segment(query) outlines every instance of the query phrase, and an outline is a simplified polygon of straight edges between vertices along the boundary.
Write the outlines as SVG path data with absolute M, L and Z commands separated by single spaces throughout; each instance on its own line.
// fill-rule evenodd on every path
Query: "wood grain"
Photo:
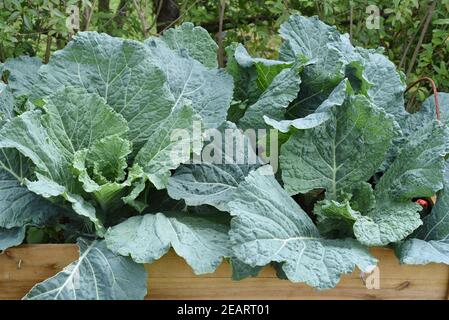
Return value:
M 380 281 L 380 289 L 367 289 L 358 270 L 344 276 L 336 288 L 329 290 L 318 292 L 302 284 L 295 284 L 277 279 L 274 270 L 266 267 L 257 278 L 252 278 L 237 282 L 230 280 L 230 269 L 228 264 L 223 263 L 214 274 L 195 276 L 183 260 L 171 252 L 155 263 L 146 267 L 150 274 L 148 284 L 150 293 L 146 299 L 447 299 L 448 295 L 449 273 L 449 266 L 433 264 L 425 266 L 410 266 L 400 265 L 393 252 L 389 249 L 377 248 L 371 251 L 379 259 Z M 73 245 L 53 245 L 25 245 L 7 250 L 0 258 L 0 299 L 20 299 L 34 284 L 54 275 L 66 265 L 75 260 L 78 256 L 77 247 Z

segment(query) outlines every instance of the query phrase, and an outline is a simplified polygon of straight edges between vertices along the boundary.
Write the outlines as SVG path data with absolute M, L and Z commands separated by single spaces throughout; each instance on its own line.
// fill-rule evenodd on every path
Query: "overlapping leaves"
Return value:
M 317 19 L 293 15 L 280 27 L 283 40 L 278 60 L 251 57 L 242 45 L 229 46 L 226 71 L 217 68 L 215 43 L 204 29 L 186 23 L 142 43 L 90 32 L 80 33 L 62 50 L 55 53 L 45 66 L 32 57 L 9 60 L 1 67 L 9 82 L 0 86 L 0 250 L 20 244 L 25 236 L 27 226 L 45 226 L 69 220 L 72 227 L 79 224 L 94 225 L 92 232 L 79 239 L 80 258 L 55 276 L 35 286 L 25 298 L 30 299 L 142 299 L 145 295 L 146 272 L 140 264 L 155 262 L 171 248 L 187 262 L 197 274 L 213 272 L 225 257 L 230 259 L 234 280 L 256 275 L 263 266 L 273 263 L 281 277 L 322 289 L 335 286 L 341 275 L 358 268 L 369 273 L 377 261 L 368 253 L 367 246 L 395 244 L 402 261 L 407 263 L 448 262 L 446 198 L 448 178 L 443 176 L 449 145 L 446 95 L 441 95 L 441 121 L 436 121 L 431 97 L 416 114 L 404 111 L 404 78 L 380 50 L 368 50 L 352 46 L 348 37 Z M 278 145 L 258 149 L 262 137 L 242 134 L 247 129 L 272 128 L 280 130 Z M 275 176 L 259 157 L 258 150 L 275 154 L 280 149 L 280 172 Z M 431 214 L 421 219 L 421 207 L 414 202 L 416 198 L 431 197 L 436 193 L 439 199 Z M 207 155 L 208 161 L 188 163 L 189 159 Z M 226 141 L 228 130 L 233 132 L 232 142 Z M 291 196 L 298 194 L 301 200 L 300 206 Z
M 148 190 L 165 189 L 172 170 L 190 159 L 191 152 L 201 151 L 201 125 L 216 127 L 225 122 L 232 95 L 233 85 L 230 76 L 217 69 L 215 55 L 216 45 L 204 29 L 187 24 L 168 32 L 160 39 L 151 39 L 145 44 L 91 32 L 79 33 L 67 47 L 53 55 L 47 65 L 36 64 L 37 59 L 22 58 L 9 61 L 1 67 L 10 84 L 0 86 L 1 116 L 0 142 L 1 152 L 1 178 L 5 182 L 0 194 L 2 249 L 22 243 L 27 225 L 43 226 L 48 224 L 50 219 L 60 220 L 66 212 L 65 219 L 81 219 L 81 223 L 92 222 L 95 228 L 90 237 L 103 237 L 107 227 L 122 222 L 107 234 L 108 242 L 114 250 L 141 263 L 143 260 L 112 245 L 126 239 L 126 227 L 134 220 L 123 220 L 155 206 L 148 203 Z M 142 299 L 145 293 L 146 272 L 129 258 L 125 258 L 110 251 L 102 240 L 91 241 L 79 238 L 80 259 L 52 278 L 36 286 L 26 297 L 32 299 Z M 166 217 L 165 222 L 153 225 L 166 232 L 168 226 L 177 226 L 181 234 L 174 232 L 167 243 L 162 240 L 161 256 L 172 244 L 198 273 L 212 272 L 224 256 L 229 256 L 226 216 L 211 217 L 191 215 L 184 211 L 159 213 L 146 211 L 144 216 L 148 222 L 151 217 Z M 199 126 L 199 140 L 191 144 L 194 125 Z M 210 253 L 210 262 L 203 262 L 200 258 L 206 248 Z M 181 238 L 186 230 L 191 230 L 191 237 Z M 205 49 L 209 55 L 203 59 L 200 53 Z M 143 240 L 146 235 L 136 232 L 137 237 Z M 151 235 L 155 240 L 161 235 L 157 232 Z M 213 241 L 217 243 L 213 249 L 208 243 Z M 175 130 L 181 131 L 173 138 Z

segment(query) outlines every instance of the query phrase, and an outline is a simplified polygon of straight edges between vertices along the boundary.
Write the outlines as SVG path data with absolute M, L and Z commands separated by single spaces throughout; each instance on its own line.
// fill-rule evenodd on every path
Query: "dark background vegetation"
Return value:
M 248 48 L 251 54 L 276 59 L 276 49 L 281 41 L 277 34 L 280 24 L 286 20 L 289 15 L 296 12 L 309 16 L 316 15 L 326 22 L 337 26 L 340 31 L 350 34 L 352 44 L 372 48 L 381 46 L 386 49 L 386 53 L 406 75 L 409 83 L 424 75 L 432 77 L 440 90 L 449 92 L 449 0 L 428 1 L 418 0 L 257 0 L 250 1 L 236 0 L 33 0 L 0 0 L 0 61 L 25 54 L 40 57 L 43 61 L 47 61 L 52 51 L 63 48 L 73 35 L 66 26 L 67 9 L 75 4 L 80 10 L 80 31 L 86 30 L 104 32 L 114 36 L 140 40 L 162 33 L 166 29 L 186 21 L 190 21 L 207 29 L 222 47 L 234 42 L 241 42 Z M 367 6 L 375 4 L 380 8 L 380 30 L 366 28 Z M 421 101 L 429 92 L 424 85 L 414 90 L 413 95 Z

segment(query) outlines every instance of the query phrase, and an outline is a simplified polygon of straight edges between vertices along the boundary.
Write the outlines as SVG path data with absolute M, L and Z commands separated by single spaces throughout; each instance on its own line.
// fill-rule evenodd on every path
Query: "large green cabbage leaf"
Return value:
M 362 92 L 366 90 L 367 95 L 375 105 L 394 115 L 401 115 L 405 113 L 403 96 L 405 87 L 402 75 L 398 73 L 394 64 L 378 51 L 359 48 L 352 46 L 347 35 L 341 35 L 335 27 L 327 25 L 314 17 L 309 18 L 298 15 L 292 15 L 281 27 L 280 32 L 281 36 L 285 41 L 280 50 L 280 55 L 283 60 L 290 61 L 305 57 L 315 63 L 305 67 L 302 77 L 303 83 L 295 107 L 301 115 L 305 116 L 307 111 L 312 112 L 325 100 L 333 89 L 344 77 L 348 77 L 355 88 L 359 87 Z
M 163 34 L 161 38 L 172 50 L 184 49 L 188 52 L 189 56 L 198 61 L 208 68 L 218 68 L 217 55 L 218 46 L 211 37 L 206 29 L 200 27 L 188 22 L 186 22 L 179 26 L 166 30 Z
M 130 218 L 124 222 L 110 229 L 106 235 L 106 242 L 109 249 L 118 254 L 126 256 L 131 256 L 134 261 L 141 263 L 151 263 L 163 256 L 172 247 L 178 255 L 184 258 L 196 274 L 211 273 L 220 265 L 223 257 L 227 257 L 231 255 L 228 232 L 229 227 L 224 215 L 210 214 L 199 214 L 185 212 L 148 214 Z
M 36 181 L 24 179 L 23 183 L 33 192 L 47 198 L 61 196 L 73 204 L 73 208 L 78 214 L 88 217 L 96 226 L 99 232 L 103 232 L 102 223 L 95 213 L 95 208 L 82 197 L 80 186 L 71 169 L 75 153 L 80 150 L 90 147 L 94 141 L 98 140 L 111 135 L 121 135 L 126 134 L 128 129 L 126 120 L 107 106 L 102 98 L 95 94 L 88 93 L 83 89 L 67 87 L 48 97 L 44 109 L 44 114 L 39 110 L 26 112 L 5 124 L 0 131 L 0 148 L 15 148 L 24 156 L 30 159 L 35 166 Z
M 281 147 L 280 164 L 282 171 L 282 176 L 286 189 L 290 194 L 305 193 L 311 190 L 320 188 L 325 189 L 330 196 L 335 199 L 339 191 L 348 188 L 354 183 L 368 180 L 376 171 L 382 162 L 394 136 L 393 121 L 386 113 L 370 104 L 369 100 L 363 96 L 355 96 L 347 99 L 341 107 L 334 107 L 331 112 L 330 119 L 321 125 L 307 130 L 301 130 L 290 136 L 288 141 Z
M 1 184 L 0 193 L 0 218 L 1 250 L 5 249 L 11 246 L 19 244 L 23 241 L 25 234 L 25 226 L 29 225 L 40 226 L 44 225 L 64 211 L 64 209 L 48 201 L 28 190 L 24 183 L 28 179 L 32 179 L 34 168 L 32 162 L 16 150 L 11 148 L 0 149 L 0 180 Z M 15 116 L 14 105 L 14 99 L 9 87 L 0 82 L 0 107 L 1 113 L 0 128 Z
M 270 172 L 270 167 L 265 166 L 249 174 L 245 181 L 239 185 L 238 189 L 229 205 L 231 213 L 234 217 L 231 222 L 231 229 L 230 234 L 234 253 L 239 260 L 251 266 L 263 266 L 273 261 L 281 263 L 283 271 L 289 280 L 296 282 L 304 282 L 318 289 L 323 289 L 335 286 L 338 282 L 341 274 L 352 272 L 356 265 L 363 271 L 370 271 L 376 263 L 367 250 L 353 239 L 332 240 L 321 237 L 316 227 L 307 215 L 281 187 Z
M 233 87 L 232 78 L 222 70 L 208 68 L 188 55 L 187 51 L 182 49 L 178 50 L 171 50 L 166 43 L 158 38 L 149 38 L 145 43 L 149 55 L 149 59 L 163 71 L 167 80 L 168 87 L 175 100 L 174 107 L 175 108 L 183 104 L 183 100 L 188 100 L 192 101 L 192 106 L 196 113 L 200 115 L 206 128 L 218 128 L 226 119 L 227 113 L 232 99 Z
M 143 266 L 135 263 L 129 258 L 116 255 L 107 248 L 104 241 L 90 241 L 79 237 L 77 242 L 80 254 L 79 259 L 67 266 L 60 272 L 54 276 L 34 286 L 24 298 L 24 300 L 135 300 L 142 300 L 147 293 L 146 285 L 147 273 Z
M 221 137 L 214 137 L 212 141 L 204 146 L 202 154 L 209 153 L 214 153 L 215 157 L 209 161 L 204 161 L 200 164 L 187 164 L 180 167 L 169 180 L 167 188 L 168 194 L 174 199 L 178 200 L 183 199 L 188 206 L 208 205 L 213 206 L 220 210 L 227 211 L 227 204 L 232 198 L 233 194 L 239 185 L 251 171 L 261 165 L 261 159 L 257 155 L 254 149 L 255 146 L 251 140 L 241 132 L 237 130 L 237 127 L 231 123 L 226 123 L 220 130 Z M 230 146 L 235 146 L 239 149 L 232 150 L 232 153 L 224 152 Z

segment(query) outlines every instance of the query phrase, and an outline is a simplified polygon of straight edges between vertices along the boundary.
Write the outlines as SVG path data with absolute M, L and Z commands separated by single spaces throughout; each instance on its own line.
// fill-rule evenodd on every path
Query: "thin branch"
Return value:
M 431 85 L 434 96 L 434 100 L 435 106 L 436 116 L 439 121 L 440 119 L 440 108 L 438 96 L 438 91 L 435 83 L 432 78 L 426 77 L 422 77 L 411 84 L 406 88 L 405 93 L 409 92 L 408 91 L 419 83 L 424 81 L 428 81 Z
M 353 4 L 351 0 L 350 2 L 350 18 L 349 35 L 351 41 L 353 37 Z
M 408 77 L 411 73 L 412 71 L 417 58 L 418 53 L 421 48 L 422 44 L 432 18 L 432 16 L 436 6 L 436 1 L 432 1 L 428 9 L 428 14 L 423 26 L 422 32 L 421 33 L 416 47 L 413 53 L 406 75 Z
M 405 68 L 405 61 L 406 59 L 411 46 L 415 40 L 417 36 L 422 25 L 426 19 L 428 15 L 428 12 L 426 12 L 420 23 L 418 27 L 415 31 L 413 35 L 408 42 L 405 48 L 398 67 L 400 69 L 404 66 Z
M 149 31 L 151 31 L 151 30 L 156 24 L 162 8 L 164 1 L 165 0 L 159 0 L 157 9 L 156 14 L 154 18 L 154 19 L 151 24 L 148 28 Z
M 138 5 L 137 0 L 133 0 L 134 5 L 136 8 L 138 16 L 141 21 L 142 27 L 142 31 L 145 38 L 148 38 L 148 28 L 146 18 L 146 2 L 147 4 L 146 0 L 145 1 L 145 7 L 144 9 L 140 8 L 139 3 Z
M 128 8 L 128 0 L 120 0 L 119 4 L 114 15 L 113 19 L 118 29 L 122 29 L 124 25 L 127 12 Z
M 84 15 L 85 15 L 85 23 L 83 29 L 85 31 L 87 31 L 90 25 L 93 14 L 94 9 L 96 5 L 96 0 L 93 0 L 92 3 L 92 5 L 90 7 L 86 8 Z
M 324 20 L 323 19 L 320 8 L 319 3 L 319 1 L 317 0 L 315 1 L 315 5 L 317 13 L 317 14 L 320 20 Z
M 41 34 L 38 34 L 38 36 L 35 50 L 33 50 L 37 53 L 39 49 L 41 38 Z
M 223 35 L 223 23 L 226 4 L 226 0 L 221 0 L 220 2 L 219 17 L 219 29 L 217 37 L 218 47 L 218 63 L 220 68 L 224 68 L 224 56 Z
M 117 9 L 116 14 L 110 18 L 104 23 L 103 24 L 98 26 L 99 30 L 100 29 L 106 26 L 112 21 L 113 21 L 117 14 L 119 14 L 123 13 L 123 11 L 127 8 L 127 4 L 125 1 L 125 4 L 119 9 Z
M 50 55 L 51 53 L 52 37 L 51 35 L 47 34 L 47 41 L 45 53 L 44 59 L 44 63 L 47 64 L 49 61 Z

